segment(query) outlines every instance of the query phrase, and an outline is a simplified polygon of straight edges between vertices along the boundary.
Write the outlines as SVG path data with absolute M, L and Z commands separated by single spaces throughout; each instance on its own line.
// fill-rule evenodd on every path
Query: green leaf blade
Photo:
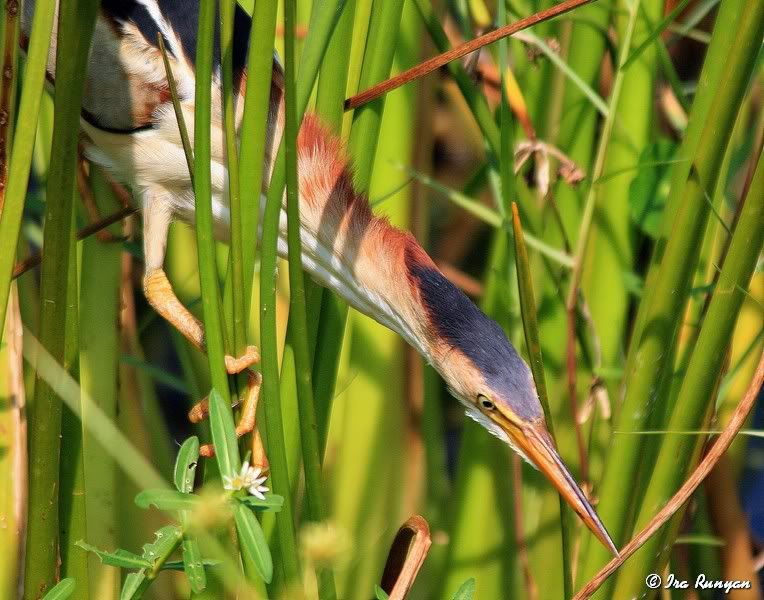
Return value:
M 51 589 L 43 598 L 43 600 L 64 600 L 70 597 L 76 588 L 76 581 L 72 578 L 67 578 L 62 580 Z
M 136 495 L 134 502 L 140 508 L 147 509 L 153 506 L 160 510 L 168 511 L 181 510 L 192 510 L 200 505 L 202 499 L 193 495 L 166 489 L 155 489 L 151 490 L 145 490 Z
M 102 551 L 96 547 L 79 540 L 76 545 L 86 551 L 97 555 L 103 564 L 116 567 L 128 569 L 139 569 L 151 567 L 151 563 L 146 559 L 142 557 L 123 549 L 118 549 L 113 552 Z
M 195 435 L 186 440 L 180 447 L 176 460 L 174 472 L 174 482 L 178 491 L 187 494 L 193 491 L 194 480 L 199 456 L 199 440 Z
M 234 518 L 241 551 L 243 559 L 254 567 L 266 583 L 270 583 L 273 575 L 273 563 L 268 545 L 261 527 L 251 510 L 241 504 L 236 504 L 234 508 Z
M 213 388 L 209 397 L 210 423 L 210 429 L 216 452 L 216 458 L 220 471 L 223 475 L 232 476 L 240 470 L 241 464 L 232 412 L 223 399 L 219 392 Z

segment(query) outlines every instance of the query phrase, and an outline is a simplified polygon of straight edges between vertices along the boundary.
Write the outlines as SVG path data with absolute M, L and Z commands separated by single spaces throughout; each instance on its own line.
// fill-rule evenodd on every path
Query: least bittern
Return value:
M 305 117 L 297 139 L 303 267 L 314 279 L 346 300 L 353 307 L 403 336 L 439 373 L 470 416 L 543 472 L 599 540 L 616 554 L 616 549 L 601 521 L 561 459 L 549 434 L 530 370 L 500 328 L 444 276 L 411 234 L 400 231 L 372 213 L 366 196 L 354 190 L 353 175 L 340 141 L 311 114 Z M 133 189 L 142 205 L 145 260 L 144 290 L 149 303 L 199 349 L 204 350 L 204 327 L 177 298 L 163 270 L 169 223 L 174 219 L 192 222 L 196 205 L 158 40 L 162 36 L 177 83 L 184 117 L 193 137 L 197 16 L 200 0 L 103 0 L 93 40 L 82 112 L 87 157 Z M 220 59 L 216 54 L 213 91 L 212 158 L 213 207 L 216 235 L 226 240 L 229 229 L 221 100 Z M 283 76 L 277 59 L 273 60 L 267 149 L 264 166 L 265 182 L 269 179 L 275 151 L 283 131 Z M 237 96 L 236 115 L 240 121 L 247 73 L 245 62 L 251 19 L 240 8 L 236 11 L 233 56 Z M 241 372 L 257 361 L 257 350 L 250 347 L 243 357 L 226 357 L 228 372 Z M 278 253 L 287 255 L 286 230 L 280 232 Z M 34 2 L 26 1 L 23 22 L 28 28 Z M 50 78 L 54 78 L 54 52 L 50 53 Z M 238 430 L 252 429 L 252 415 Z M 250 376 L 253 388 L 259 383 L 257 376 Z

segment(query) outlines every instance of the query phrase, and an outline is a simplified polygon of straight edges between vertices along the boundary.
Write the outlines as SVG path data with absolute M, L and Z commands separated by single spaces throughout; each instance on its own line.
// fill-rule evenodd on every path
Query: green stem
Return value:
M 55 102 L 55 119 L 45 215 L 44 245 L 45 249 L 41 270 L 40 342 L 58 362 L 65 363 L 67 350 L 67 312 L 70 268 L 77 268 L 70 261 L 74 232 L 73 205 L 75 184 L 76 152 L 79 129 L 79 108 L 85 84 L 85 67 L 98 4 L 95 0 L 64 0 L 60 6 L 57 54 L 57 83 Z M 59 509 L 59 464 L 62 405 L 59 397 L 38 373 L 34 399 L 29 412 L 29 514 L 36 516 L 28 521 L 25 579 L 25 598 L 32 598 L 55 583 L 57 564 Z M 0 253 L 0 260 L 15 257 L 15 251 Z M 0 320 L 4 320 L 6 292 L 1 291 L 3 307 Z M 19 176 L 11 166 L 11 177 Z M 40 27 L 51 24 L 44 20 Z M 41 4 L 36 9 L 46 11 Z M 26 128 L 19 128 L 20 136 Z M 11 209 L 10 201 L 5 209 Z
M 318 287 L 316 293 L 309 295 L 308 315 L 320 315 L 316 321 L 315 342 L 312 377 L 320 453 L 322 457 L 325 450 L 329 418 L 333 399 L 340 354 L 347 318 L 347 305 L 340 297 Z M 337 136 L 341 134 L 344 110 L 343 106 L 347 85 L 354 25 L 356 2 L 352 0 L 346 3 L 331 39 L 320 71 L 316 102 L 316 111 Z
M 274 491 L 284 496 L 284 507 L 276 516 L 277 535 L 279 540 L 283 568 L 287 584 L 297 581 L 299 570 L 295 541 L 287 458 L 282 415 L 279 405 L 279 379 L 276 312 L 276 284 L 277 244 L 279 232 L 279 216 L 286 182 L 284 144 L 280 144 L 268 190 L 262 228 L 260 284 L 260 338 L 263 377 L 262 394 L 265 413 L 267 445 Z M 295 113 L 298 125 L 307 106 L 332 30 L 344 4 L 344 0 L 331 0 L 321 5 L 321 9 L 312 21 L 312 28 L 304 49 L 300 69 L 301 76 L 297 84 Z
M 55 0 L 40 0 L 35 3 L 35 8 L 28 48 L 25 74 L 18 115 L 18 121 L 26 125 L 15 132 L 12 144 L 6 139 L 7 147 L 12 146 L 5 195 L 0 207 L 0 323 L 4 323 L 5 319 L 25 199 L 27 190 L 36 134 L 36 128 L 39 115 L 56 4 Z M 4 331 L 0 327 L 0 342 Z
M 298 401 L 302 454 L 305 477 L 308 514 L 309 521 L 321 522 L 324 517 L 320 462 L 311 374 L 311 367 L 304 278 L 301 259 L 300 216 L 298 177 L 297 119 L 295 101 L 296 97 L 295 74 L 295 0 L 284 0 L 285 42 L 285 150 L 290 296 L 290 342 L 294 350 L 296 386 Z M 320 598 L 337 598 L 331 570 L 322 570 L 318 572 Z
M 87 502 L 95 492 L 86 487 L 84 463 L 84 433 L 81 422 L 75 413 L 63 406 L 61 422 L 61 456 L 65 458 L 59 464 L 59 503 L 60 569 L 59 578 L 74 578 L 77 582 L 77 593 L 88 598 L 90 591 L 90 583 L 88 557 L 76 547 L 76 540 L 89 538 L 87 519 Z M 69 271 L 67 285 L 67 310 L 65 328 L 66 345 L 64 355 L 63 367 L 75 377 L 79 379 L 78 358 L 79 342 L 77 245 L 73 237 L 70 241 Z M 77 221 L 72 211 L 72 228 Z
M 228 404 L 230 395 L 224 360 L 224 342 L 220 306 L 220 296 L 213 233 L 210 160 L 211 145 L 210 141 L 212 65 L 215 11 L 215 2 L 201 2 L 199 9 L 197 48 L 194 147 L 195 158 L 194 189 L 196 204 L 195 214 L 199 269 L 205 333 L 205 343 L 208 359 L 212 385 Z
M 268 115 L 272 86 L 273 52 L 278 2 L 272 1 L 255 2 L 247 63 L 247 76 L 245 101 L 240 131 L 241 138 L 239 171 L 241 203 L 243 207 L 241 225 L 246 241 L 242 249 L 244 281 L 243 297 L 246 314 L 250 316 L 253 279 L 263 183 L 263 167 L 268 137 Z
M 240 192 L 240 173 L 235 120 L 233 71 L 234 21 L 237 5 L 236 0 L 224 0 L 220 4 L 221 33 L 220 37 L 223 98 L 223 122 L 225 133 L 226 161 L 228 181 L 228 198 L 230 210 L 230 244 L 229 261 L 231 276 L 233 347 L 233 354 L 237 355 L 246 349 L 246 322 L 244 288 L 242 207 Z
M 375 0 L 372 7 L 372 14 L 359 84 L 359 89 L 367 89 L 379 81 L 389 76 L 393 61 L 403 7 L 403 0 Z M 364 192 L 369 189 L 384 108 L 384 98 L 379 98 L 355 110 L 353 117 L 353 125 L 350 138 L 350 146 L 354 160 L 354 180 L 358 190 Z

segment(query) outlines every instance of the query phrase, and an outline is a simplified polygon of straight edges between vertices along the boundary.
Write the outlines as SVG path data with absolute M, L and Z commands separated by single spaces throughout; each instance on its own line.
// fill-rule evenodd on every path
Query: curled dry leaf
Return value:
M 407 520 L 399 530 L 393 541 L 383 573 L 381 586 L 389 595 L 390 600 L 401 600 L 405 598 L 410 590 L 421 568 L 431 544 L 431 538 L 428 524 L 424 518 L 418 515 L 414 515 Z

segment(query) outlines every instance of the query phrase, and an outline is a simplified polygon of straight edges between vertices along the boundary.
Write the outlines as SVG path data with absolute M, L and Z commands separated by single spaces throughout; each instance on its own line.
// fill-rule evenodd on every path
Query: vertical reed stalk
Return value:
M 89 495 L 85 481 L 83 447 L 84 432 L 78 414 L 67 406 L 63 406 L 61 418 L 61 458 L 58 477 L 60 565 L 58 579 L 69 578 L 74 579 L 78 594 L 88 597 L 90 592 L 89 556 L 76 546 L 76 541 L 88 537 L 86 502 Z M 65 347 L 62 367 L 75 378 L 79 377 L 78 355 L 79 351 L 78 245 L 72 236 L 69 252 L 69 268 L 66 291 Z M 75 217 L 72 213 L 72 228 L 74 228 Z M 79 195 L 75 195 L 75 201 L 79 201 Z
M 196 86 L 194 144 L 195 162 L 194 181 L 196 233 L 205 333 L 204 337 L 213 388 L 228 402 L 230 398 L 227 376 L 224 363 L 223 327 L 220 309 L 220 291 L 218 282 L 212 221 L 210 156 L 212 64 L 216 2 L 201 2 L 199 8 L 199 17 L 196 56 Z
M 226 160 L 228 183 L 228 200 L 230 212 L 230 244 L 229 261 L 231 277 L 232 321 L 233 338 L 231 347 L 234 355 L 238 355 L 244 351 L 247 345 L 246 332 L 247 316 L 245 312 L 245 295 L 243 253 L 244 237 L 241 196 L 240 195 L 240 171 L 236 130 L 234 99 L 238 90 L 234 90 L 233 70 L 234 48 L 234 24 L 237 5 L 236 0 L 223 0 L 220 4 L 220 32 L 223 110 L 223 124 L 225 136 Z M 247 238 L 251 245 L 256 244 L 256 230 L 249 232 Z
M 268 450 L 274 490 L 284 496 L 284 507 L 276 516 L 276 525 L 286 583 L 291 584 L 297 581 L 299 570 L 295 545 L 294 526 L 291 505 L 291 491 L 287 466 L 287 449 L 285 445 L 282 414 L 279 405 L 279 379 L 276 316 L 276 287 L 277 243 L 279 232 L 279 215 L 281 210 L 286 178 L 285 170 L 284 147 L 282 143 L 278 151 L 268 191 L 262 227 L 260 290 L 262 372 L 263 376 L 262 394 L 266 420 Z M 344 0 L 333 0 L 324 4 L 321 10 L 312 21 L 313 27 L 302 55 L 300 73 L 296 94 L 296 113 L 298 125 L 306 108 L 333 28 L 340 13 Z
M 242 210 L 242 229 L 248 241 L 242 249 L 243 257 L 244 288 L 242 292 L 244 298 L 246 314 L 250 314 L 251 300 L 263 181 L 263 164 L 266 151 L 268 119 L 272 86 L 273 52 L 278 2 L 258 1 L 254 7 L 247 62 L 247 74 L 245 102 L 240 129 L 240 190 Z
M 35 3 L 35 10 L 29 42 L 24 82 L 19 105 L 18 120 L 26 125 L 17 131 L 12 143 L 6 139 L 7 147 L 12 146 L 8 170 L 8 176 L 0 218 L 0 323 L 4 323 L 10 289 L 13 266 L 15 261 L 25 197 L 27 190 L 36 134 L 36 127 L 40 110 L 56 2 L 52 0 L 40 0 Z M 0 328 L 0 342 L 3 334 Z
M 67 346 L 67 294 L 70 279 L 70 250 L 73 239 L 73 206 L 80 105 L 84 87 L 84 71 L 97 9 L 96 0 L 64 0 L 60 4 L 56 70 L 58 84 L 55 101 L 55 119 L 45 215 L 45 251 L 42 263 L 41 288 L 40 342 L 60 364 L 65 361 Z M 37 517 L 30 521 L 28 530 L 24 593 L 26 598 L 34 598 L 54 585 L 56 579 L 58 546 L 59 470 L 61 419 L 61 402 L 54 390 L 38 376 L 35 386 L 35 396 L 29 411 L 29 491 L 30 495 L 29 512 Z M 0 261 L 13 256 L 15 252 L 0 251 Z M 36 8 L 45 17 L 45 4 L 40 2 Z M 51 23 L 43 20 L 42 27 Z M 13 205 L 9 200 L 6 210 Z M 0 289 L 0 296 L 7 295 Z
M 375 0 L 373 3 L 366 48 L 358 89 L 366 89 L 389 75 L 393 61 L 403 7 L 403 0 Z M 350 145 L 354 161 L 354 179 L 359 190 L 366 192 L 369 188 L 381 123 L 384 110 L 384 98 L 379 98 L 356 110 L 353 116 L 353 124 L 350 139 Z
M 320 452 L 322 456 L 325 451 L 329 417 L 333 398 L 340 353 L 347 319 L 347 305 L 343 300 L 325 290 L 318 289 L 308 309 L 310 315 L 320 314 L 316 329 L 312 374 Z M 316 101 L 316 111 L 337 136 L 342 134 L 343 104 L 345 99 L 353 35 L 356 0 L 349 0 L 345 5 L 330 42 L 320 71 Z
M 306 311 L 306 301 L 301 256 L 299 191 L 298 182 L 298 154 L 297 141 L 298 127 L 296 110 L 295 61 L 295 0 L 284 0 L 285 44 L 285 139 L 286 191 L 288 232 L 290 299 L 289 325 L 290 331 L 290 343 L 294 350 L 296 386 L 298 400 L 301 442 L 307 501 L 308 519 L 317 522 L 322 521 L 324 516 L 321 476 L 321 469 L 311 375 L 311 360 L 309 346 L 309 335 Z M 336 597 L 331 570 L 322 570 L 318 572 L 320 598 L 332 599 Z
M 119 244 L 103 243 L 95 237 L 82 242 L 80 286 L 79 359 L 79 378 L 82 394 L 92 399 L 97 407 L 114 422 L 117 418 L 120 290 L 122 248 Z M 118 529 L 115 508 L 117 504 L 117 473 L 113 460 L 95 440 L 90 430 L 90 406 L 83 403 L 81 416 L 82 444 L 86 495 L 87 542 L 102 548 L 118 547 L 116 533 Z M 119 573 L 114 569 L 102 564 L 95 555 L 88 554 L 90 581 L 90 588 L 95 597 L 105 600 L 117 599 L 119 593 Z M 98 169 L 92 168 L 90 185 L 96 205 L 102 214 L 108 214 L 117 209 L 117 204 L 103 176 Z M 120 235 L 121 229 L 118 223 L 107 230 L 114 236 Z

